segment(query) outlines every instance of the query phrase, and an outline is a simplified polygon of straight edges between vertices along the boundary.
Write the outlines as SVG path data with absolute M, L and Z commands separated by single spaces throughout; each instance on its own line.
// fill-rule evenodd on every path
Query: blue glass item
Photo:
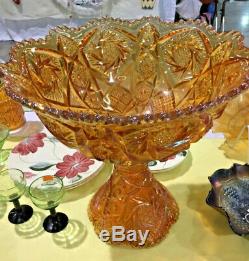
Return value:
M 230 169 L 220 169 L 214 172 L 214 174 L 209 178 L 212 188 L 209 193 L 206 200 L 207 204 L 219 211 L 227 216 L 229 224 L 231 228 L 236 234 L 240 235 L 244 235 L 249 234 L 249 164 L 242 165 L 238 164 L 234 164 Z

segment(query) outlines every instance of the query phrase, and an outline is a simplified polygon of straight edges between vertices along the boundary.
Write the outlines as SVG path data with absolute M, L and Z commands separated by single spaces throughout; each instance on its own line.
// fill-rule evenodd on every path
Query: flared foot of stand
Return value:
M 130 165 L 119 165 L 115 166 L 114 172 L 108 182 L 104 184 L 94 196 L 90 203 L 88 213 L 97 234 L 100 235 L 101 231 L 107 230 L 110 236 L 109 243 L 136 247 L 150 247 L 160 242 L 166 235 L 169 231 L 170 227 L 176 222 L 179 214 L 179 209 L 174 199 L 165 187 L 155 180 L 145 164 L 134 164 Z M 126 236 L 133 230 L 137 232 L 136 237 L 129 237 L 122 241 L 116 241 L 112 235 L 113 227 L 120 226 L 124 228 Z M 144 234 L 147 230 L 149 232 L 147 239 L 143 245 L 139 237 L 139 230 Z
M 12 209 L 9 213 L 8 218 L 11 223 L 16 224 L 21 224 L 27 221 L 31 218 L 33 214 L 33 208 L 27 205 L 21 205 L 18 209 L 16 208 Z
M 66 227 L 68 223 L 68 218 L 66 214 L 59 212 L 56 213 L 45 218 L 44 223 L 43 221 L 43 226 L 46 231 L 50 233 L 56 233 L 61 231 L 66 228 Z

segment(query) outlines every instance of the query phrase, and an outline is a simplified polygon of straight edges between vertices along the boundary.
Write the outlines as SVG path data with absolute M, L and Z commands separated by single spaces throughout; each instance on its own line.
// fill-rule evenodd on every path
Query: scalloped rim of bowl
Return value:
M 162 121 L 166 122 L 180 117 L 184 117 L 196 113 L 202 113 L 202 112 L 227 101 L 238 95 L 245 90 L 249 89 L 249 75 L 246 75 L 242 84 L 223 95 L 216 97 L 214 100 L 203 103 L 196 106 L 191 105 L 183 109 L 177 109 L 171 112 L 166 113 L 148 114 L 139 115 L 119 116 L 109 114 L 105 114 L 78 112 L 70 110 L 56 109 L 52 107 L 46 106 L 38 102 L 32 101 L 16 93 L 10 87 L 5 87 L 6 94 L 23 105 L 35 110 L 38 112 L 48 114 L 57 118 L 63 118 L 66 120 L 82 121 L 88 123 L 97 123 L 105 125 L 111 124 L 124 125 L 135 125 L 145 123 L 153 123 Z M 73 31 L 79 31 L 83 29 L 86 29 L 94 25 L 100 25 L 103 21 L 108 22 L 118 22 L 122 24 L 130 25 L 133 23 L 145 21 L 148 22 L 157 20 L 161 23 L 166 25 L 171 24 L 184 24 L 182 25 L 194 24 L 204 26 L 207 31 L 219 35 L 226 34 L 216 32 L 214 28 L 206 23 L 199 20 L 195 20 L 179 21 L 178 23 L 162 21 L 159 17 L 149 17 L 144 17 L 140 19 L 135 19 L 131 20 L 108 17 L 90 20 L 87 24 L 74 28 L 69 28 Z M 0 71 L 5 69 L 3 68 L 12 62 L 12 55 L 19 46 L 25 45 L 25 43 L 46 41 L 47 38 L 54 32 L 58 32 L 63 29 L 69 29 L 67 26 L 59 26 L 54 29 L 50 30 L 49 34 L 44 37 L 46 38 L 37 40 L 31 39 L 18 43 L 11 48 L 10 59 L 6 64 L 0 64 Z M 238 49 L 242 49 L 249 50 L 243 43 L 244 36 L 239 32 L 229 32 L 229 34 L 238 34 Z

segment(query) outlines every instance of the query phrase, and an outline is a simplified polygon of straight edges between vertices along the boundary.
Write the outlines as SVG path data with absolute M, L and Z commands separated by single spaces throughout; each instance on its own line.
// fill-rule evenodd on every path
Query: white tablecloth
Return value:
M 48 30 L 53 27 L 60 24 L 64 24 L 72 26 L 77 26 L 86 22 L 91 17 L 74 13 L 71 21 L 69 18 L 70 14 L 69 10 L 58 4 L 57 0 L 21 0 L 21 5 L 16 5 L 12 0 L 0 0 L 0 40 L 11 40 L 20 41 L 29 38 L 37 38 L 42 37 L 47 34 Z M 157 0 L 153 9 L 149 10 L 142 9 L 140 0 L 110 0 L 105 3 L 103 10 L 99 15 L 107 15 L 127 19 L 139 18 L 145 16 L 159 16 L 163 19 L 169 21 L 173 21 L 175 13 L 175 0 Z

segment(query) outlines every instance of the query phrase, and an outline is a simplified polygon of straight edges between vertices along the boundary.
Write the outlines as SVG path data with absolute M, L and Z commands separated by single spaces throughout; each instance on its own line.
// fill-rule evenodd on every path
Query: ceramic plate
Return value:
M 157 161 L 157 160 L 149 162 L 149 164 L 148 165 L 150 170 L 154 173 L 162 172 L 163 171 L 167 171 L 171 170 L 176 167 L 180 164 L 186 159 L 188 152 L 189 151 L 183 151 L 171 157 L 166 161 Z
M 17 168 L 23 171 L 27 182 L 28 187 L 32 182 L 34 180 L 41 176 L 48 175 L 56 175 L 63 178 L 63 182 L 66 189 L 73 188 L 82 184 L 98 174 L 104 164 L 103 162 L 88 158 L 78 151 L 67 147 L 60 142 L 45 130 L 44 132 L 34 134 L 25 139 L 14 148 L 10 154 L 7 164 L 8 168 Z

